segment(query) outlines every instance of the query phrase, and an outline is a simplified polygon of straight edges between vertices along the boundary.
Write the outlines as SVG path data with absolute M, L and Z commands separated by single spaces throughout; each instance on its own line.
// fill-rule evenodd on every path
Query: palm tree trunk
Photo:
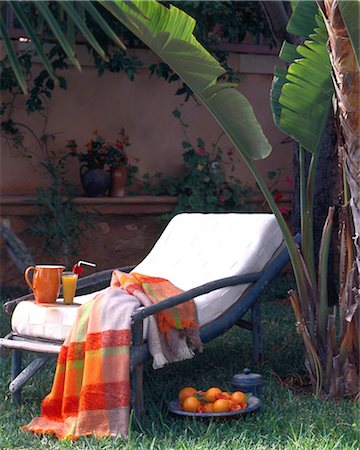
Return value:
M 338 141 L 340 159 L 345 169 L 346 178 L 350 193 L 350 199 L 347 198 L 346 187 L 344 187 L 345 210 L 346 215 L 346 202 L 350 206 L 353 224 L 353 228 L 348 225 L 345 234 L 351 235 L 354 246 L 349 238 L 344 257 L 347 267 L 340 288 L 340 319 L 342 332 L 340 337 L 341 341 L 338 355 L 332 358 L 332 367 L 331 394 L 335 396 L 342 395 L 359 395 L 359 329 L 358 324 L 359 318 L 360 278 L 360 144 L 360 116 L 359 112 L 360 98 L 359 90 L 360 84 L 359 69 L 347 29 L 342 18 L 337 0 L 324 0 L 325 12 L 325 21 L 329 36 L 329 45 L 333 74 L 333 79 L 337 101 L 337 114 L 339 118 L 340 126 Z M 353 247 L 355 251 L 352 258 Z M 343 392 L 339 391 L 340 386 Z
M 337 0 L 324 0 L 327 21 L 326 22 L 329 35 L 329 44 L 333 69 L 333 79 L 336 91 L 338 110 L 341 128 L 341 133 L 343 140 L 340 144 L 342 148 L 347 181 L 349 186 L 351 195 L 350 204 L 354 225 L 354 242 L 356 250 L 356 260 L 358 275 L 360 275 L 360 153 L 359 149 L 360 131 L 360 116 L 359 112 L 360 98 L 359 89 L 360 83 L 359 70 L 347 30 L 342 19 Z

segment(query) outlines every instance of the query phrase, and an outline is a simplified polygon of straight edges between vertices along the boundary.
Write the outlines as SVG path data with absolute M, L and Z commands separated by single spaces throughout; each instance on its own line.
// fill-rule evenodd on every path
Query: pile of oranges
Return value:
M 212 387 L 206 391 L 197 390 L 193 387 L 183 387 L 178 394 L 179 406 L 182 411 L 197 413 L 222 413 L 242 410 L 246 408 L 248 399 L 246 394 L 240 391 L 236 391 L 232 393 L 224 391 L 217 387 Z

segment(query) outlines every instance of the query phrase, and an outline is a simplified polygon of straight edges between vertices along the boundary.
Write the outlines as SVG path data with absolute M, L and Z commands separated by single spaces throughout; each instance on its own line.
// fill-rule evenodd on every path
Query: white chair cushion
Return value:
M 166 278 L 181 289 L 187 290 L 217 279 L 253 272 L 261 271 L 269 261 L 280 246 L 283 240 L 281 232 L 274 215 L 265 213 L 224 213 L 205 214 L 199 213 L 191 213 L 176 215 L 168 225 L 158 241 L 145 259 L 133 270 L 138 273 Z M 195 298 L 200 326 L 205 325 L 218 317 L 231 306 L 246 289 L 248 285 L 224 288 Z
M 190 213 L 178 215 L 172 219 L 161 236 L 145 259 L 135 268 L 134 272 L 166 278 L 179 288 L 187 290 L 217 279 L 252 272 L 261 271 L 270 260 L 283 241 L 281 232 L 273 214 L 264 214 L 216 213 L 212 214 Z M 37 305 L 34 301 L 20 302 L 15 309 L 12 318 L 12 328 L 17 334 L 48 339 L 64 340 L 75 319 L 78 304 L 82 304 L 92 299 L 95 293 L 75 297 L 75 304 L 71 306 L 63 304 L 61 298 L 52 306 Z M 218 317 L 232 305 L 246 289 L 248 285 L 224 288 L 195 298 L 200 326 L 205 325 Z M 147 328 L 145 323 L 145 335 Z

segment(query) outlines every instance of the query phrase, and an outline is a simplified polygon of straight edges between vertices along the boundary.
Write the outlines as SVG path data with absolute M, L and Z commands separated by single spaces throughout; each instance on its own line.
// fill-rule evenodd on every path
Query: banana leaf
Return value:
M 221 80 L 225 71 L 218 62 L 196 39 L 193 33 L 196 24 L 195 20 L 184 12 L 172 5 L 168 8 L 162 4 L 153 0 L 144 2 L 140 1 L 125 2 L 120 0 L 109 2 L 100 0 L 100 3 L 168 64 L 194 92 L 194 94 L 209 111 L 232 141 L 254 176 L 270 207 L 277 219 L 287 245 L 289 253 L 293 266 L 299 292 L 302 298 L 306 297 L 308 290 L 307 280 L 302 270 L 303 260 L 293 239 L 291 232 L 277 206 L 267 185 L 254 164 L 254 160 L 266 158 L 271 153 L 271 147 L 259 123 L 249 102 L 237 89 L 237 85 L 233 83 L 226 83 Z M 134 6 L 141 10 L 141 14 L 135 11 Z
M 331 106 L 331 100 L 333 93 L 333 87 L 331 77 L 331 65 L 326 46 L 327 38 L 326 28 L 321 16 L 317 15 L 312 23 L 315 27 L 308 36 L 303 45 L 296 46 L 296 50 L 288 43 L 284 44 L 280 56 L 285 61 L 291 63 L 287 70 L 276 68 L 270 95 L 274 121 L 279 128 L 298 142 L 307 150 L 314 154 L 318 151 L 328 118 Z M 296 7 L 294 15 L 303 19 L 296 22 L 297 26 L 289 28 L 300 33 L 298 24 L 307 23 L 310 12 L 314 11 L 314 2 L 300 2 L 301 4 Z M 292 16 L 290 23 L 294 20 Z M 305 30 L 309 29 L 307 24 Z
M 300 0 L 292 3 L 292 9 L 293 13 L 288 23 L 286 28 L 289 33 L 299 36 L 306 37 L 311 33 L 314 28 L 316 24 L 314 17 L 317 12 L 317 7 L 316 2 L 312 1 L 305 1 Z
M 194 19 L 172 5 L 168 8 L 158 2 L 152 1 L 143 2 L 139 1 L 130 2 L 142 11 L 142 15 L 130 8 L 128 2 L 119 1 L 113 2 L 101 1 L 102 5 L 106 8 L 166 62 L 169 66 L 173 68 L 187 85 L 191 87 L 195 94 L 206 106 L 236 145 L 251 159 L 263 159 L 271 153 L 271 147 L 258 122 L 251 106 L 247 99 L 236 89 L 236 84 L 224 83 L 218 80 L 225 74 L 225 70 L 206 50 L 196 39 L 193 33 L 196 23 Z

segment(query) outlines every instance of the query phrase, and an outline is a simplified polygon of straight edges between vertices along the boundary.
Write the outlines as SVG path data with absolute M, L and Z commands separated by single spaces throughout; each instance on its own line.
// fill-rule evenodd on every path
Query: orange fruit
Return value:
M 205 394 L 205 401 L 211 403 L 215 401 L 217 396 L 221 394 L 222 393 L 221 389 L 220 389 L 216 387 L 212 387 L 207 390 Z
M 226 399 L 219 399 L 215 401 L 213 405 L 213 412 L 216 413 L 220 413 L 229 412 L 230 410 L 230 405 L 228 400 Z
M 229 400 L 230 411 L 237 411 L 242 410 L 246 408 L 246 404 L 237 403 L 230 401 Z
M 203 412 L 206 413 L 213 413 L 213 403 L 204 403 L 202 406 Z
M 197 412 L 197 410 L 201 407 L 201 403 L 196 397 L 190 396 L 185 399 L 183 403 L 183 410 L 187 412 Z
M 228 392 L 225 391 L 223 392 L 220 394 L 219 393 L 219 398 L 228 399 L 230 400 L 231 396 L 232 395 Z
M 178 399 L 182 402 L 187 398 L 192 396 L 196 393 L 196 389 L 192 387 L 184 387 L 184 388 L 180 390 L 178 395 Z
M 241 404 L 246 404 L 247 402 L 247 398 L 246 394 L 240 391 L 236 391 L 231 395 L 231 399 L 234 403 Z

